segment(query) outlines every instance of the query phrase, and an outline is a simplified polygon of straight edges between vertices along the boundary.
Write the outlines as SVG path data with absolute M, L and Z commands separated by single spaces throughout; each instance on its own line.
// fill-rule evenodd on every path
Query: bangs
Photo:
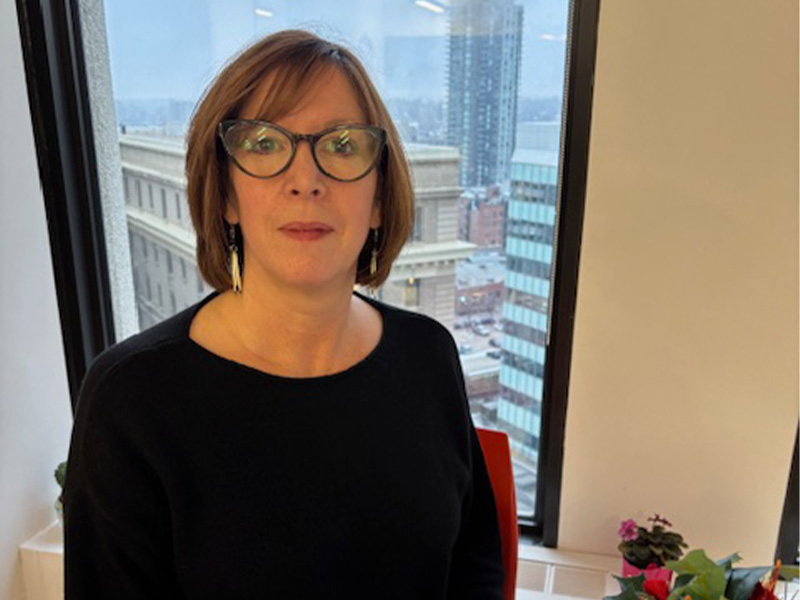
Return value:
M 365 91 L 359 83 L 359 77 L 354 73 L 345 60 L 333 58 L 329 55 L 315 53 L 310 56 L 298 57 L 296 53 L 271 67 L 269 74 L 270 80 L 262 101 L 256 112 L 255 119 L 274 122 L 296 110 L 310 90 L 324 79 L 333 75 L 334 70 L 338 70 L 347 77 L 352 86 L 358 101 L 359 107 L 370 124 L 376 124 L 376 111 L 369 101 Z

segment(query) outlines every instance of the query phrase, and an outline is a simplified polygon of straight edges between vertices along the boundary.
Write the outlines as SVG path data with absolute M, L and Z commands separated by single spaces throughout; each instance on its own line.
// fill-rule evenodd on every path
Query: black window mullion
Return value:
M 44 198 L 69 387 L 74 412 L 79 387 L 87 367 L 96 355 L 115 341 L 112 309 L 90 107 L 77 2 L 68 0 L 17 0 L 17 9 L 40 180 Z

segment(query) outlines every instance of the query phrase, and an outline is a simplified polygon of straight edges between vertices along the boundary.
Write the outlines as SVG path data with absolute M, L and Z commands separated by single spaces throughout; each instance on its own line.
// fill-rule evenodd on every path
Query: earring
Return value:
M 230 267 L 232 282 L 232 289 L 234 293 L 241 293 L 242 289 L 242 283 L 238 257 L 237 247 L 235 241 L 235 226 L 231 222 L 229 225 L 229 253 Z
M 377 270 L 377 257 L 378 253 L 377 249 L 378 239 L 378 230 L 376 227 L 373 231 L 373 246 L 370 264 L 370 275 L 374 275 Z

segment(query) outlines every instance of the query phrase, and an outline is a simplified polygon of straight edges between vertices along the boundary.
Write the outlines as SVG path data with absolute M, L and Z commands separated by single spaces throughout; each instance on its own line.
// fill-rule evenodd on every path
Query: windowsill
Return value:
M 560 550 L 531 545 L 523 540 L 519 545 L 517 579 L 519 586 L 517 596 L 518 600 L 572 600 L 595 597 L 595 594 L 562 594 L 558 586 L 559 577 L 564 577 L 581 579 L 582 574 L 589 575 L 594 586 L 605 580 L 607 585 L 617 585 L 610 574 L 621 571 L 621 561 L 616 557 Z M 63 598 L 63 531 L 59 521 L 54 521 L 51 525 L 20 545 L 24 578 L 29 600 L 52 600 Z
M 533 545 L 523 540 L 518 547 L 517 589 L 516 600 L 579 600 L 619 594 L 619 585 L 612 575 L 621 573 L 622 557 L 549 548 Z M 28 600 L 63 600 L 63 531 L 59 521 L 54 521 L 51 525 L 20 545 L 24 578 Z M 787 584 L 788 593 L 782 595 L 790 598 L 797 590 L 797 584 Z M 785 592 L 783 584 L 779 584 L 781 592 Z

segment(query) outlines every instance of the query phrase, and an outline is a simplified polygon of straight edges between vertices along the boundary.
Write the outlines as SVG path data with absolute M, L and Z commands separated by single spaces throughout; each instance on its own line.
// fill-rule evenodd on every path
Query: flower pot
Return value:
M 631 564 L 623 557 L 623 564 L 622 573 L 623 577 L 634 577 L 644 573 L 645 580 L 660 580 L 665 582 L 669 585 L 672 575 L 672 571 L 666 568 L 657 566 L 655 563 L 651 563 L 646 569 L 641 569 Z

